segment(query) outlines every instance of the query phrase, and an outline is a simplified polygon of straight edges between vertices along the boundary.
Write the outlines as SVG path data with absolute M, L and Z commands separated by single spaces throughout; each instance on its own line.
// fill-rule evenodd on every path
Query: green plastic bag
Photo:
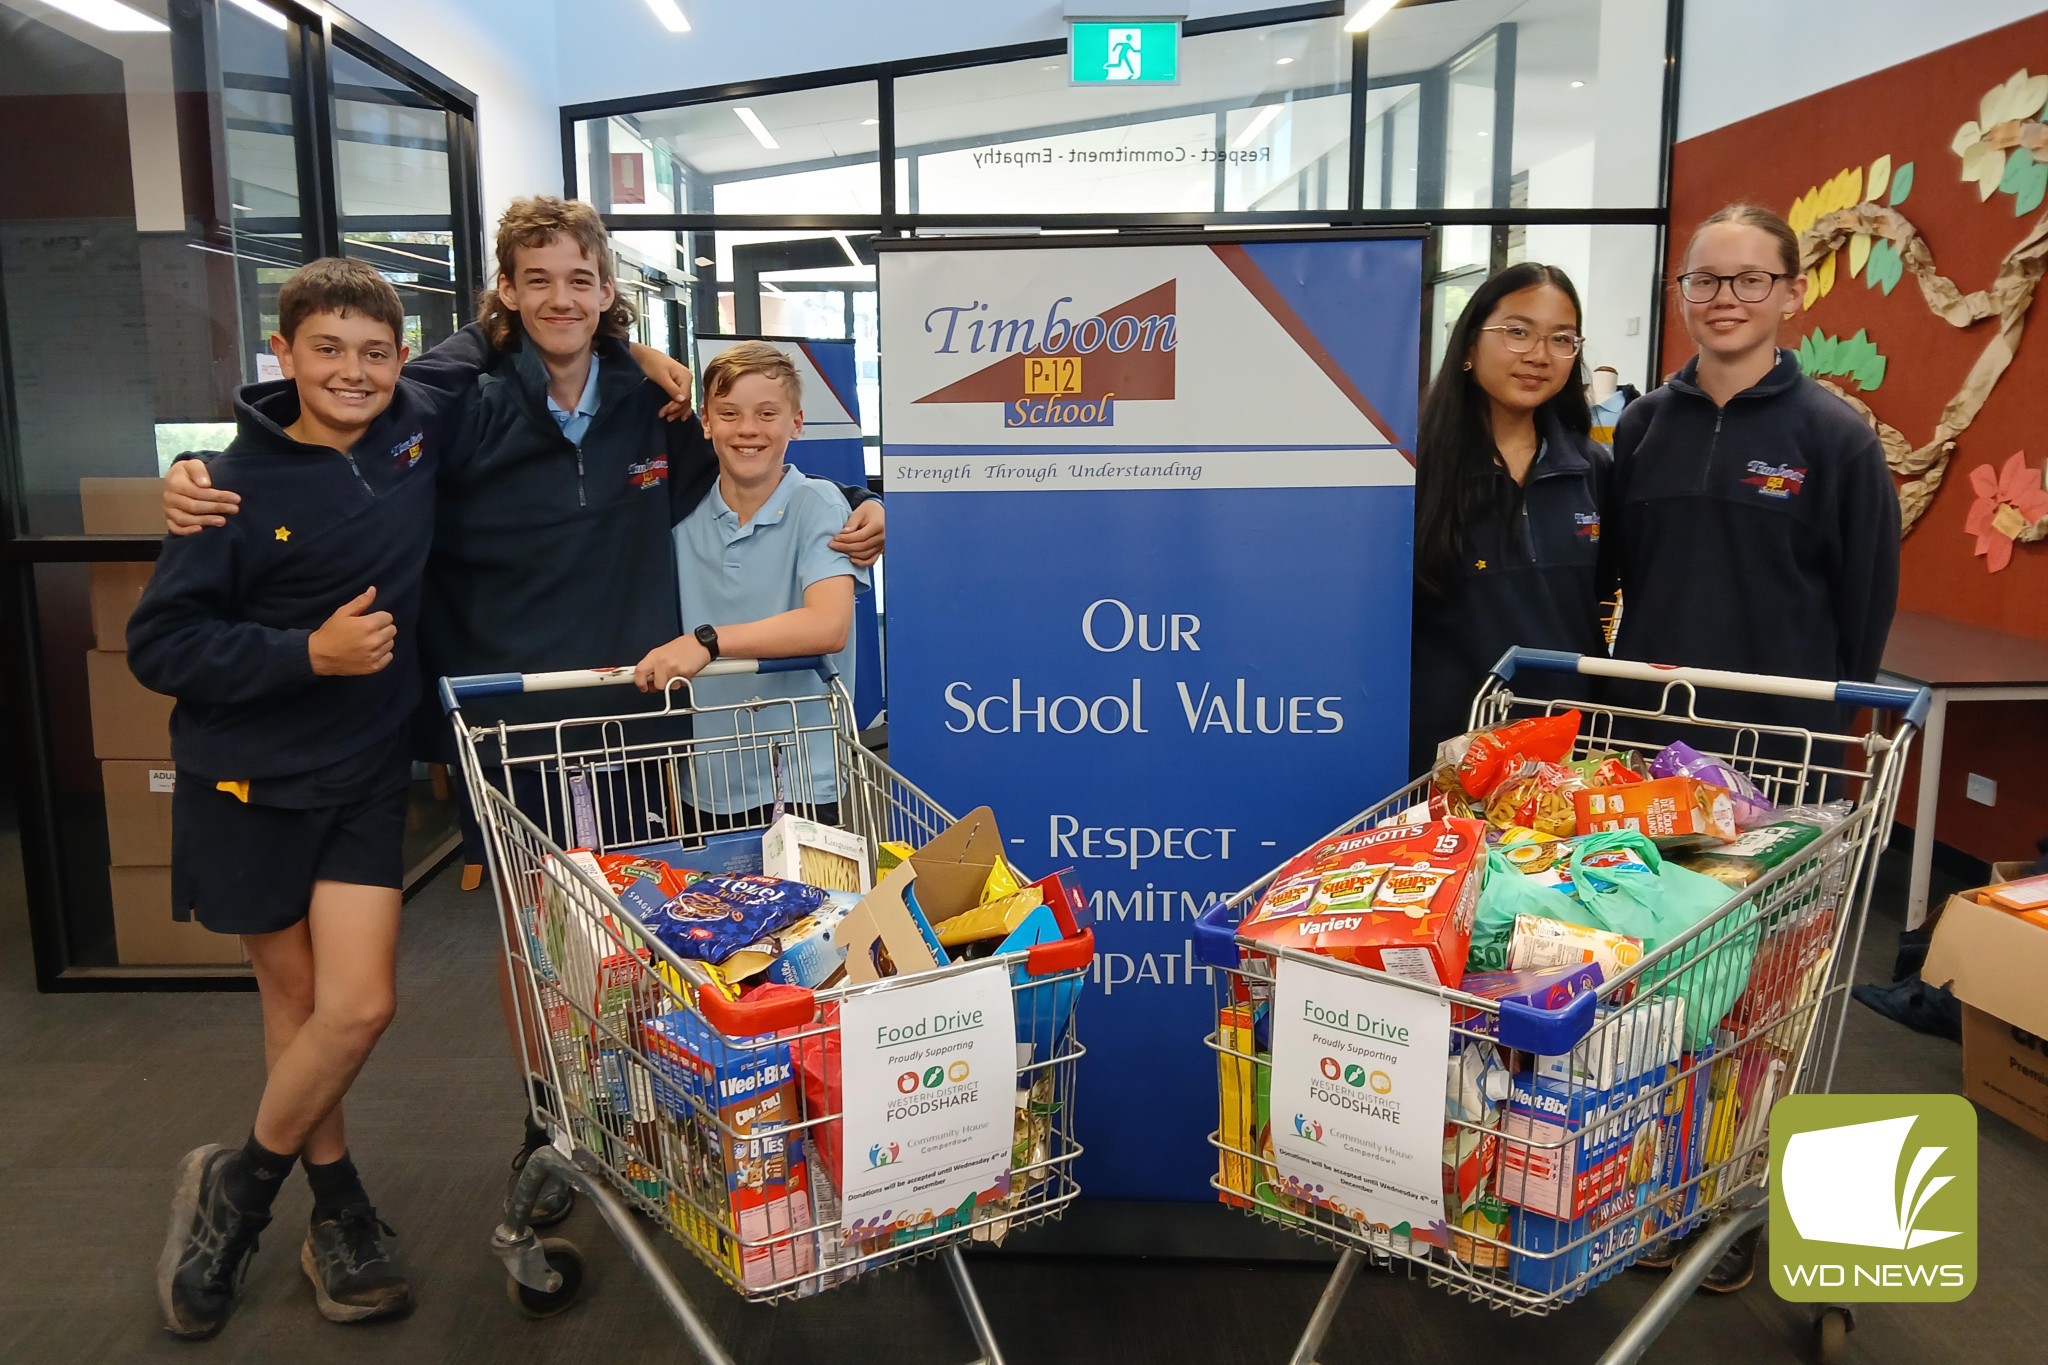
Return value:
M 1579 840 L 1563 863 L 1585 918 L 1575 921 L 1642 940 L 1646 955 L 1681 937 L 1722 908 L 1731 897 L 1731 888 L 1718 880 L 1665 861 L 1649 839 L 1633 830 L 1591 835 Z M 1685 1048 L 1693 1052 L 1704 1046 L 1746 986 L 1760 934 L 1753 921 L 1732 934 L 1711 928 L 1668 962 L 1653 966 L 1640 977 L 1639 993 L 1681 996 L 1686 1004 Z M 1618 848 L 1635 853 L 1644 865 L 1588 866 L 1594 855 Z
M 1571 897 L 1522 873 L 1497 847 L 1487 847 L 1485 877 L 1476 911 L 1467 964 L 1469 972 L 1505 971 L 1508 947 L 1516 917 L 1529 915 L 1593 927 L 1583 909 Z

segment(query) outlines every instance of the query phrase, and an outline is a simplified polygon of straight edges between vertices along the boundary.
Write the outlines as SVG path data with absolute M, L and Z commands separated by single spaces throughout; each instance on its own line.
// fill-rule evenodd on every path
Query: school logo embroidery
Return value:
M 393 447 L 390 453 L 394 463 L 408 469 L 416 465 L 422 457 L 424 433 L 417 431 L 410 436 L 402 440 Z
M 626 471 L 628 486 L 640 491 L 660 486 L 666 481 L 667 463 L 665 456 L 659 456 L 628 466 Z
M 1576 526 L 1575 535 L 1597 542 L 1600 538 L 1601 518 L 1597 513 L 1573 513 Z
M 1800 493 L 1808 472 L 1805 468 L 1786 465 L 1770 465 L 1760 461 L 1750 461 L 1747 466 L 1751 473 L 1750 477 L 1743 479 L 1743 483 L 1755 487 L 1765 496 L 1786 500 Z

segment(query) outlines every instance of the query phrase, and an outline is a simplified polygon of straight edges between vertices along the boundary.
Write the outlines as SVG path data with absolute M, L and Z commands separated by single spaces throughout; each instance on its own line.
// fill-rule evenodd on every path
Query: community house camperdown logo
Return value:
M 1095 315 L 1074 316 L 1072 296 L 1053 298 L 1026 316 L 998 316 L 984 300 L 971 300 L 932 309 L 923 322 L 934 353 L 1000 357 L 973 372 L 915 401 L 922 404 L 1000 404 L 1005 428 L 1112 427 L 1118 402 L 1168 400 L 1175 398 L 1176 280 L 1169 280 Z
M 1976 1282 L 1976 1114 L 1970 1102 L 1956 1095 L 1800 1095 L 1780 1100 L 1771 1113 L 1771 1220 L 1769 1256 L 1772 1285 L 1783 1299 L 1812 1302 L 1927 1302 L 1959 1300 L 1969 1294 Z

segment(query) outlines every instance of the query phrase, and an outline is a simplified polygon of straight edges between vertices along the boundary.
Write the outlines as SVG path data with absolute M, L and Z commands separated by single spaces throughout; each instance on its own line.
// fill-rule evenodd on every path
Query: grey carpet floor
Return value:
M 39 995 L 33 990 L 13 837 L 0 833 L 0 1172 L 13 1250 L 0 1280 L 0 1360 L 50 1365 L 91 1362 L 565 1362 L 628 1365 L 696 1359 L 592 1213 L 581 1209 L 564 1229 L 589 1255 L 592 1279 L 575 1310 L 545 1323 L 522 1319 L 505 1300 L 502 1274 L 486 1251 L 519 1115 L 490 974 L 498 939 L 485 897 L 459 893 L 451 869 L 409 903 L 399 1017 L 348 1101 L 352 1147 L 383 1213 L 398 1227 L 420 1305 L 406 1321 L 343 1329 L 318 1318 L 294 1251 L 309 1199 L 295 1178 L 251 1272 L 244 1303 L 220 1339 L 196 1347 L 167 1339 L 158 1327 L 150 1284 L 175 1160 L 196 1143 L 239 1139 L 260 1092 L 259 1015 L 254 995 Z M 1245 1365 L 1285 1361 L 1326 1276 L 1315 1264 L 1010 1256 L 970 1258 L 989 1313 L 1010 1360 Z M 2048 1256 L 2041 1227 L 2048 1204 L 2048 1146 L 1985 1114 L 1980 1125 L 1981 1271 L 1977 1292 L 1963 1304 L 1864 1308 L 1850 1358 L 1875 1365 L 2037 1361 L 2048 1353 Z M 974 1355 L 940 1269 L 929 1264 L 857 1283 L 793 1307 L 746 1307 L 673 1247 L 669 1262 L 744 1365 L 854 1359 L 956 1365 Z M 1510 1320 L 1397 1276 L 1366 1272 L 1356 1281 L 1322 1356 L 1323 1363 L 1593 1359 L 1654 1288 L 1654 1277 L 1632 1272 L 1550 1318 Z M 1735 1297 L 1694 1299 L 1648 1358 L 1676 1362 L 1804 1360 L 1810 1310 L 1778 1300 L 1762 1280 Z M 1959 1084 L 1959 1049 L 1851 1008 L 1836 1089 L 1899 1092 L 1953 1091 Z M 1903 901 L 1903 858 L 1891 854 L 1863 954 L 1863 978 L 1887 979 Z

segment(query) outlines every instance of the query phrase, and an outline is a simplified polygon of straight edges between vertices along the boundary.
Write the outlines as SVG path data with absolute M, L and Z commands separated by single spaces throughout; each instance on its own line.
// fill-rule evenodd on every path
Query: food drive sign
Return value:
M 845 1100 L 842 1219 L 849 1240 L 865 1240 L 907 1228 L 939 1230 L 973 1221 L 984 1202 L 1007 1196 L 1016 1080 L 1014 1009 L 1006 970 L 994 965 L 927 982 L 908 983 L 852 997 L 841 1008 L 842 1081 Z
M 1276 1168 L 1287 1196 L 1310 1201 L 1368 1227 L 1421 1241 L 1445 1241 L 1441 1169 L 1445 1071 L 1450 1036 L 1449 1005 L 1442 999 L 1285 958 L 1277 968 L 1274 992 L 1270 1103 Z
M 1252 242 L 885 249 L 880 265 L 885 493 L 890 503 L 889 649 L 892 762 L 948 809 L 994 806 L 1018 867 L 1037 874 L 1071 866 L 1088 894 L 1098 944 L 1077 1113 L 1082 1188 L 1097 1197 L 1209 1200 L 1217 1078 L 1198 1041 L 1216 1025 L 1212 978 L 1194 957 L 1192 919 L 1404 782 L 1420 245 L 1415 239 L 1261 238 Z

